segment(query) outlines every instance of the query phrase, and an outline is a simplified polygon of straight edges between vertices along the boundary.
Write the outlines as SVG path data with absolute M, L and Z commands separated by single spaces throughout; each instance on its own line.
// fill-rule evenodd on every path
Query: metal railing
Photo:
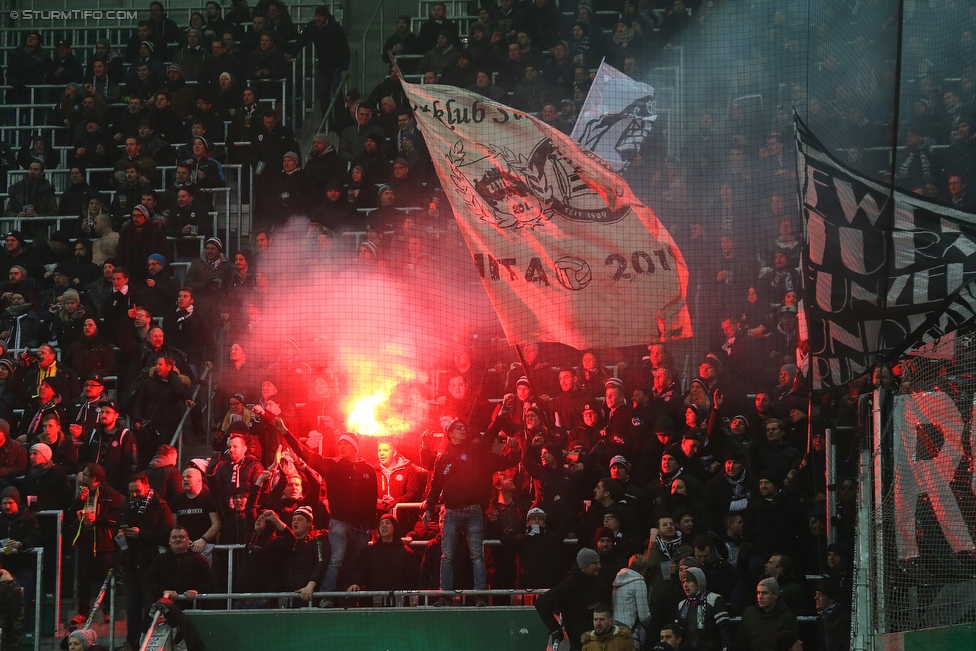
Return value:
M 378 30 L 382 30 L 385 26 L 385 6 L 386 0 L 380 0 L 377 6 L 363 30 L 361 56 L 362 61 L 361 68 L 361 88 L 366 89 L 366 79 L 368 44 L 368 38 L 372 33 L 377 16 L 379 16 Z M 382 40 L 382 32 L 380 32 L 380 37 Z

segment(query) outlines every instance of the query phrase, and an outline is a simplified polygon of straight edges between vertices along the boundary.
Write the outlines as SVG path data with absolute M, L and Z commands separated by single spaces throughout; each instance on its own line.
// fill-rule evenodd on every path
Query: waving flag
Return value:
M 692 336 L 685 299 L 688 271 L 676 244 L 649 207 L 642 205 L 619 176 L 594 154 L 566 136 L 533 117 L 472 92 L 448 86 L 403 84 L 468 248 L 508 338 L 513 345 L 539 341 L 560 342 L 581 349 L 645 343 Z
M 976 215 L 937 204 L 914 194 L 889 190 L 842 165 L 797 119 L 797 139 L 803 211 L 807 232 L 803 260 L 806 317 L 815 389 L 841 386 L 868 371 L 877 362 L 894 360 L 910 348 L 927 343 L 974 322 L 976 308 Z
M 599 67 L 574 127 L 571 137 L 601 157 L 617 172 L 621 172 L 628 167 L 650 135 L 658 116 L 653 86 L 638 82 L 603 61 Z

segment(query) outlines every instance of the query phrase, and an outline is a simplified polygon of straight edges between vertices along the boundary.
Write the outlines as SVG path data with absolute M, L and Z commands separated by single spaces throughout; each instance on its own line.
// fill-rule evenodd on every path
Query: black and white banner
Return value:
M 934 203 L 916 195 L 898 191 L 892 195 L 888 187 L 867 179 L 843 165 L 797 120 L 798 171 L 806 234 L 803 265 L 805 293 L 806 326 L 813 369 L 813 389 L 839 387 L 865 373 L 877 362 L 896 358 L 910 348 L 928 342 L 973 322 L 976 311 L 976 215 Z

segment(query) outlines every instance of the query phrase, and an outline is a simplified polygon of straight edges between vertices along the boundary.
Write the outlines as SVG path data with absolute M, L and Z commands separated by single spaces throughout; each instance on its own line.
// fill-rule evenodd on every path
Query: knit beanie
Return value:
M 600 556 L 595 550 L 588 548 L 582 548 L 577 554 L 576 560 L 577 562 L 577 566 L 581 569 L 600 561 Z
M 764 587 L 768 588 L 774 595 L 779 596 L 780 594 L 780 587 L 776 578 L 768 577 L 761 580 L 757 585 L 757 589 Z

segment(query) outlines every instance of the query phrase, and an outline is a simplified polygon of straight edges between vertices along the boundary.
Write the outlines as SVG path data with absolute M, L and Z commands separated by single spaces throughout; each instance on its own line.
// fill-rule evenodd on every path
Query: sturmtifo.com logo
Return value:
M 138 20 L 138 10 L 131 9 L 125 10 L 90 10 L 73 9 L 69 10 L 37 10 L 9 11 L 9 17 L 14 20 L 120 20 L 133 21 Z

